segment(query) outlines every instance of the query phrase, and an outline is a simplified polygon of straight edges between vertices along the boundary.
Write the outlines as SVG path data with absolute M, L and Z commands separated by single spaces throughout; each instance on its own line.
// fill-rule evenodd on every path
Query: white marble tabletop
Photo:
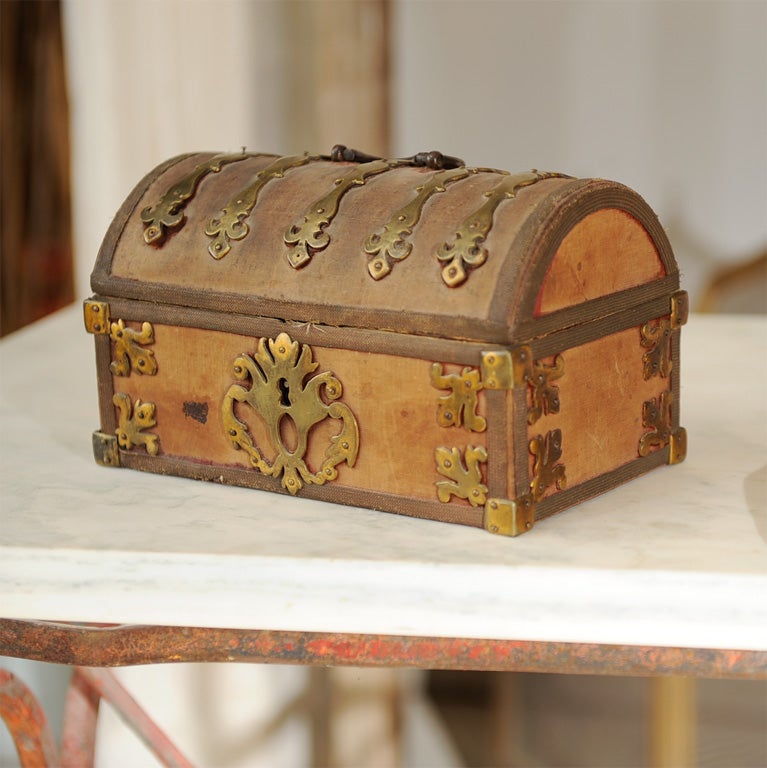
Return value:
M 578 642 L 767 651 L 767 319 L 693 315 L 682 336 L 682 423 L 689 432 L 688 458 L 683 464 L 659 469 L 601 497 L 538 524 L 531 533 L 512 540 L 479 530 L 245 489 L 96 466 L 91 455 L 91 432 L 98 427 L 93 340 L 82 330 L 81 309 L 75 305 L 0 342 L 0 617 L 25 619 Z

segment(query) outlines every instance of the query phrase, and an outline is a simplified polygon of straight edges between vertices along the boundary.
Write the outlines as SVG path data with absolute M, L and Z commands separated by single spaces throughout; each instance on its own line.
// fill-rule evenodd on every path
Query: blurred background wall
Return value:
M 730 266 L 751 264 L 767 248 L 767 3 L 759 1 L 518 2 L 511 0 L 70 0 L 42 2 L 2 0 L 2 332 L 8 332 L 62 304 L 89 295 L 89 274 L 108 223 L 135 183 L 150 169 L 172 155 L 197 150 L 328 151 L 336 141 L 375 152 L 403 155 L 434 147 L 472 163 L 518 170 L 533 168 L 617 179 L 637 189 L 658 213 L 676 251 L 694 307 L 701 305 L 711 279 Z M 191 751 L 204 757 L 228 748 L 226 764 L 297 765 L 310 758 L 307 730 L 269 730 L 274 714 L 289 713 L 307 678 L 301 669 L 238 667 L 227 672 L 183 667 L 125 670 L 122 675 L 161 720 L 186 734 Z M 391 765 L 389 714 L 378 712 L 378 750 L 356 746 L 349 752 Z M 137 765 L 129 738 L 112 735 L 106 765 Z M 221 713 L 193 703 L 223 690 L 236 723 L 223 726 Z M 747 308 L 764 307 L 766 291 L 762 272 L 756 272 L 756 298 Z M 388 692 L 395 683 L 383 673 L 369 684 L 374 690 Z M 350 686 L 360 702 L 360 676 L 353 673 Z M 106 714 L 104 730 L 120 731 Z

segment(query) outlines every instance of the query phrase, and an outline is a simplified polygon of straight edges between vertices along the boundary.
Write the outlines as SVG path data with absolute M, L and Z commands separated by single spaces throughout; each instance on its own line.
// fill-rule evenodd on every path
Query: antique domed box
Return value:
M 536 171 L 517 173 L 473 167 L 434 151 L 396 159 L 375 158 L 338 145 L 328 156 L 200 153 L 173 158 L 147 175 L 125 201 L 106 235 L 92 277 L 93 298 L 85 302 L 85 325 L 96 341 L 101 426 L 92 439 L 99 463 L 245 486 L 484 528 L 515 536 L 542 519 L 659 466 L 685 458 L 685 430 L 679 426 L 679 340 L 688 307 L 669 242 L 654 213 L 636 193 L 618 183 Z

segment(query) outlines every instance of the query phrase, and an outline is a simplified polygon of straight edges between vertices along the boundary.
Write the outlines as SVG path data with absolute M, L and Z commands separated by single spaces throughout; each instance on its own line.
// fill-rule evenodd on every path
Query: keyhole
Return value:
M 278 382 L 278 386 L 280 390 L 281 396 L 281 404 L 286 407 L 290 407 L 291 405 L 289 387 L 287 380 L 285 378 L 281 378 Z

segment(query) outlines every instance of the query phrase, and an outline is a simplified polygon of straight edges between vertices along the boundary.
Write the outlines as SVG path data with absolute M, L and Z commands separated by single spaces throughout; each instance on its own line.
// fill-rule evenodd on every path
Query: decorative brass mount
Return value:
M 364 185 L 369 178 L 406 164 L 404 160 L 374 160 L 355 166 L 343 176 L 336 179 L 333 190 L 314 202 L 302 217 L 285 232 L 284 241 L 288 248 L 288 261 L 293 268 L 298 269 L 307 265 L 315 253 L 325 249 L 330 244 L 330 235 L 325 231 L 338 213 L 341 200 L 351 189 Z
M 153 350 L 142 348 L 154 342 L 154 333 L 152 325 L 148 322 L 143 322 L 141 332 L 125 326 L 123 319 L 118 319 L 117 323 L 111 323 L 110 337 L 115 344 L 115 360 L 111 362 L 110 369 L 116 376 L 128 376 L 132 371 L 146 375 L 155 375 L 157 371 L 157 362 Z
M 671 336 L 674 331 L 678 329 L 688 321 L 689 303 L 688 295 L 685 291 L 681 290 L 671 295 L 669 316 L 648 321 L 640 327 L 641 345 L 648 350 L 643 356 L 643 374 L 646 381 L 657 375 L 664 378 L 669 376 L 672 370 Z
M 559 388 L 553 383 L 564 375 L 564 357 L 556 354 L 552 366 L 533 359 L 530 347 L 521 345 L 513 350 L 495 350 L 482 352 L 480 369 L 464 367 L 460 374 L 445 374 L 442 364 L 433 362 L 430 373 L 430 380 L 433 387 L 442 390 L 449 390 L 449 394 L 439 397 L 437 403 L 437 421 L 442 427 L 464 426 L 471 431 L 481 432 L 486 429 L 486 419 L 477 413 L 478 393 L 482 390 L 507 390 L 524 385 L 530 390 L 530 404 L 528 408 L 528 422 L 531 426 L 543 415 L 560 412 Z
M 438 250 L 437 257 L 442 264 L 442 277 L 447 287 L 454 288 L 466 281 L 470 271 L 482 265 L 487 260 L 488 252 L 484 244 L 492 228 L 495 211 L 502 202 L 515 197 L 520 189 L 549 178 L 572 178 L 563 174 L 533 171 L 512 175 L 507 172 L 489 168 L 467 168 L 461 159 L 433 151 L 419 152 L 409 157 L 386 159 L 338 144 L 334 146 L 329 155 L 266 156 L 274 160 L 257 174 L 250 186 L 236 193 L 217 214 L 208 221 L 205 232 L 211 239 L 208 250 L 212 258 L 219 260 L 228 254 L 234 241 L 243 239 L 249 232 L 248 219 L 264 186 L 274 179 L 280 179 L 290 170 L 318 160 L 351 165 L 344 175 L 335 179 L 333 188 L 314 202 L 284 233 L 288 262 L 295 270 L 306 266 L 316 253 L 327 248 L 331 240 L 328 229 L 337 215 L 341 201 L 353 188 L 365 185 L 368 179 L 396 168 L 410 167 L 434 170 L 434 174 L 416 187 L 414 197 L 394 214 L 384 226 L 367 237 L 363 247 L 368 257 L 368 273 L 376 281 L 391 273 L 394 264 L 407 258 L 413 248 L 410 239 L 426 204 L 433 195 L 446 191 L 448 185 L 475 174 L 490 173 L 502 175 L 502 181 L 484 193 L 485 202 L 463 221 L 452 240 L 445 241 Z M 169 232 L 183 226 L 186 206 L 206 176 L 220 171 L 222 166 L 256 156 L 243 150 L 239 153 L 220 154 L 200 163 L 164 193 L 157 203 L 144 207 L 140 214 L 144 229 L 143 238 L 148 245 L 162 246 Z
M 155 205 L 145 207 L 141 212 L 140 216 L 144 226 L 144 239 L 147 244 L 161 246 L 166 237 L 168 230 L 181 228 L 185 217 L 184 212 L 185 205 L 194 195 L 202 179 L 210 173 L 218 173 L 224 165 L 243 160 L 254 155 L 247 154 L 244 150 L 233 154 L 218 154 L 207 161 L 199 164 L 185 177 L 171 187 Z
M 154 375 L 157 371 L 157 363 L 153 350 L 143 348 L 154 343 L 154 331 L 150 322 L 142 322 L 141 332 L 127 327 L 123 318 L 111 323 L 109 303 L 91 299 L 84 302 L 84 319 L 87 332 L 97 335 L 109 335 L 114 345 L 116 359 L 109 366 L 115 376 L 128 376 L 132 371 L 146 375 Z
M 116 431 L 117 438 L 120 448 L 129 450 L 137 446 L 144 446 L 149 455 L 156 456 L 159 451 L 159 436 L 152 433 L 145 433 L 146 430 L 156 425 L 155 410 L 155 405 L 150 402 L 143 403 L 139 398 L 133 405 L 128 394 L 118 392 L 113 395 L 113 403 L 119 411 L 119 422 Z
M 687 439 L 686 430 L 682 427 L 671 429 L 671 411 L 674 397 L 672 391 L 666 391 L 661 393 L 659 397 L 644 402 L 642 412 L 642 425 L 650 430 L 641 436 L 638 448 L 639 455 L 643 457 L 647 456 L 654 451 L 669 446 L 669 464 L 681 463 L 686 457 Z
M 449 480 L 440 481 L 436 483 L 438 497 L 441 502 L 448 503 L 452 495 L 467 500 L 473 506 L 485 504 L 488 487 L 482 483 L 482 474 L 480 464 L 487 462 L 487 450 L 482 446 L 475 447 L 468 445 L 462 457 L 460 449 L 456 447 L 437 447 L 435 454 L 438 472 Z
M 483 246 L 493 225 L 493 218 L 496 210 L 503 201 L 514 198 L 521 189 L 546 179 L 555 178 L 571 178 L 562 174 L 546 172 L 542 173 L 534 170 L 527 173 L 508 175 L 495 187 L 484 193 L 486 201 L 466 218 L 456 232 L 453 240 L 444 242 L 438 251 L 437 258 L 444 265 L 442 269 L 442 279 L 449 288 L 457 287 L 467 280 L 470 271 L 483 265 L 488 257 L 488 251 Z
M 640 331 L 642 347 L 648 350 L 642 356 L 643 366 L 643 375 L 645 380 L 658 376 L 664 378 L 668 377 L 672 370 L 671 347 L 671 335 L 672 331 L 669 317 L 663 317 L 654 322 L 650 320 L 641 326 Z
M 421 152 L 407 158 L 386 159 L 367 154 L 339 144 L 333 147 L 329 156 L 322 156 L 334 162 L 351 162 L 359 164 L 343 176 L 336 179 L 332 190 L 314 202 L 300 220 L 289 227 L 284 236 L 284 242 L 289 247 L 288 260 L 291 266 L 298 269 L 307 265 L 315 253 L 324 249 L 330 244 L 330 236 L 326 231 L 337 214 L 341 200 L 351 189 L 364 185 L 369 178 L 403 166 L 425 167 L 440 171 L 461 168 L 465 164 L 458 158 L 447 156 L 437 151 Z
M 529 450 L 535 457 L 532 482 L 531 483 L 531 496 L 534 503 L 542 499 L 548 487 L 554 484 L 560 490 L 566 489 L 567 483 L 564 464 L 558 463 L 562 455 L 562 434 L 560 429 L 554 429 L 543 435 L 537 435 L 529 441 Z
M 477 413 L 478 399 L 478 392 L 483 388 L 480 371 L 475 368 L 464 367 L 460 374 L 444 374 L 443 367 L 440 363 L 434 363 L 431 368 L 431 383 L 435 388 L 443 390 L 450 390 L 449 394 L 442 396 L 438 398 L 437 421 L 442 427 L 464 426 L 471 431 L 480 432 L 486 431 L 487 423 L 485 419 Z
M 231 249 L 230 241 L 243 239 L 250 231 L 246 220 L 255 206 L 261 190 L 272 180 L 282 178 L 290 170 L 307 164 L 320 158 L 307 154 L 299 156 L 279 157 L 258 173 L 254 182 L 244 190 L 235 194 L 220 213 L 211 219 L 205 230 L 206 235 L 213 238 L 208 249 L 211 256 L 218 260 L 224 257 Z
M 345 461 L 350 467 L 355 463 L 359 445 L 359 429 L 355 416 L 347 405 L 339 401 L 342 394 L 342 383 L 330 372 L 319 373 L 306 380 L 318 368 L 309 345 L 294 341 L 284 332 L 275 339 L 260 338 L 255 356 L 243 355 L 234 361 L 234 374 L 237 379 L 250 382 L 250 388 L 232 384 L 225 396 L 222 405 L 223 426 L 233 447 L 246 451 L 252 465 L 264 474 L 276 478 L 282 476 L 282 486 L 293 495 L 307 483 L 320 485 L 335 479 L 338 474 L 337 465 Z M 328 418 L 342 421 L 342 430 L 331 438 L 319 471 L 313 473 L 305 461 L 311 429 Z M 266 426 L 270 443 L 276 455 L 271 465 L 251 438 L 247 425 L 235 416 L 235 403 L 245 404 L 252 407 Z M 331 402 L 325 403 L 323 395 Z
M 538 361 L 533 361 L 531 370 L 525 374 L 525 380 L 529 384 L 531 392 L 531 405 L 528 411 L 528 424 L 532 425 L 543 415 L 560 413 L 559 388 L 552 383 L 564 375 L 564 360 L 561 354 L 554 358 L 553 365 L 549 366 Z
M 396 211 L 382 229 L 369 236 L 365 241 L 364 250 L 371 257 L 368 263 L 368 271 L 373 279 L 380 280 L 391 272 L 394 264 L 407 258 L 412 250 L 412 243 L 408 240 L 421 217 L 426 202 L 435 194 L 445 192 L 449 184 L 465 178 L 479 170 L 459 167 L 438 172 L 416 188 L 416 196 L 400 210 Z

